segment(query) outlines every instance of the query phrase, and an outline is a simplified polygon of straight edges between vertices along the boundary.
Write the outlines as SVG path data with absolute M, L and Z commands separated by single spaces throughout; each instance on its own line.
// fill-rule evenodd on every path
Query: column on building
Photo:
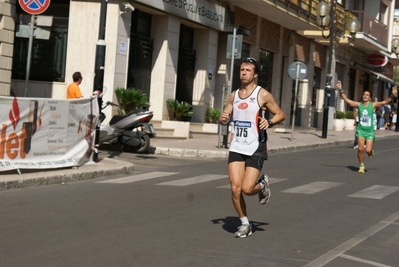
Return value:
M 308 71 L 306 78 L 299 82 L 298 95 L 297 108 L 301 113 L 301 120 L 300 125 L 307 128 L 311 126 L 310 124 L 311 120 L 312 112 L 311 108 L 313 103 L 311 103 L 312 99 L 313 83 L 314 79 L 313 72 L 315 65 L 314 58 L 313 58 L 315 50 L 315 42 L 309 39 L 308 40 L 310 43 L 309 60 L 306 64 Z
M 176 90 L 176 79 L 179 45 L 180 20 L 178 18 L 171 16 L 153 16 L 152 31 L 154 38 L 153 67 L 151 77 L 151 86 L 150 99 L 151 109 L 154 113 L 153 120 L 168 120 L 173 117 L 173 114 L 169 114 L 166 104 L 167 99 L 174 99 Z
M 283 61 L 282 76 L 283 77 L 281 87 L 281 106 L 282 111 L 286 114 L 286 119 L 284 122 L 284 127 L 290 127 L 292 119 L 290 113 L 291 115 L 292 92 L 293 80 L 289 77 L 288 73 L 288 69 L 291 63 L 295 61 L 295 45 L 289 46 L 289 51 L 288 56 L 283 57 Z M 290 44 L 295 44 L 295 39 L 296 35 L 294 32 L 290 32 L 289 41 Z M 283 39 L 280 40 L 283 42 Z
M 193 102 L 192 102 L 194 114 L 191 121 L 198 122 L 204 122 L 207 108 L 213 107 L 215 92 L 215 83 L 216 75 L 215 75 L 217 51 L 218 47 L 218 32 L 212 29 L 202 30 L 196 29 L 194 36 L 194 50 L 196 50 L 196 57 L 195 74 L 193 92 Z
M 14 32 L 15 24 L 12 17 L 15 16 L 15 5 L 16 1 L 1 1 L 0 4 L 0 95 L 10 96 L 11 80 L 12 58 L 13 54 Z

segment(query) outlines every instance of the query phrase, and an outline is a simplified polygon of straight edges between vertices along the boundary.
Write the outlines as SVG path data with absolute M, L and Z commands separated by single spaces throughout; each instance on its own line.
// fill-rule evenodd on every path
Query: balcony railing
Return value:
M 388 46 L 388 26 L 378 21 L 372 16 L 366 12 L 364 11 L 351 11 L 355 14 L 357 14 L 359 22 L 361 23 L 361 27 L 360 32 L 362 32 L 369 37 L 382 44 L 386 46 Z
M 295 9 L 298 13 L 302 13 L 307 15 L 310 19 L 310 17 L 314 19 L 314 22 L 318 16 L 316 9 L 317 5 L 323 0 L 274 0 L 274 1 L 278 1 L 285 4 L 287 8 L 289 7 Z M 344 8 L 345 7 L 338 3 L 336 5 L 336 29 L 339 31 L 343 32 L 345 27 L 345 17 L 347 13 Z M 357 16 L 353 14 L 349 17 L 355 17 Z M 328 3 L 331 1 L 327 0 L 324 0 L 324 1 Z
M 359 32 L 363 32 L 366 36 L 385 46 L 388 46 L 388 27 L 384 24 L 377 20 L 372 16 L 368 13 L 364 11 L 351 11 L 345 10 L 345 7 L 338 3 L 336 5 L 336 21 L 335 30 L 338 37 L 341 34 L 348 34 L 345 29 L 346 23 L 351 19 L 356 19 L 360 22 L 361 26 Z M 318 3 L 323 0 L 273 0 L 271 1 L 283 3 L 286 7 L 292 9 L 297 10 L 298 13 L 306 14 L 308 18 L 312 18 L 313 22 L 317 16 L 316 7 Z M 330 0 L 324 0 L 325 2 L 330 3 Z

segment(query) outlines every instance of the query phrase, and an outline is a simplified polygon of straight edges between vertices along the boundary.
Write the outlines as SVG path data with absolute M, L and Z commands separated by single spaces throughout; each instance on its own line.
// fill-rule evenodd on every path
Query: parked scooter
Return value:
M 100 125 L 100 129 L 99 144 L 109 143 L 110 144 L 119 144 L 121 151 L 129 147 L 133 149 L 134 152 L 141 153 L 146 153 L 150 146 L 150 138 L 155 137 L 156 135 L 153 125 L 149 123 L 153 116 L 153 111 L 131 110 L 127 115 L 114 115 L 111 119 L 108 125 Z M 109 101 L 100 109 L 102 110 L 109 106 L 119 106 Z M 106 118 L 105 114 L 101 112 L 99 120 L 101 124 Z

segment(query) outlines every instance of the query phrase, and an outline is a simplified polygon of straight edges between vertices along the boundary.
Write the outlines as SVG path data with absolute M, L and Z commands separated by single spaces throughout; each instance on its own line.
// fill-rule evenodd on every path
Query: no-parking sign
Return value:
M 19 3 L 22 9 L 29 14 L 33 15 L 37 15 L 42 13 L 49 7 L 50 1 L 51 0 L 19 0 Z

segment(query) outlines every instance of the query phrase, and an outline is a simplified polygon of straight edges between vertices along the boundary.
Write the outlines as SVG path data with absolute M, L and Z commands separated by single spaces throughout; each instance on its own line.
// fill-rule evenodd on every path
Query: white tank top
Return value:
M 258 95 L 261 88 L 260 86 L 257 86 L 249 96 L 243 99 L 238 94 L 239 90 L 236 90 L 233 101 L 233 114 L 232 118 L 233 124 L 233 130 L 234 136 L 230 146 L 230 151 L 235 152 L 246 155 L 253 155 L 257 149 L 259 144 L 258 120 L 260 108 L 258 101 Z

